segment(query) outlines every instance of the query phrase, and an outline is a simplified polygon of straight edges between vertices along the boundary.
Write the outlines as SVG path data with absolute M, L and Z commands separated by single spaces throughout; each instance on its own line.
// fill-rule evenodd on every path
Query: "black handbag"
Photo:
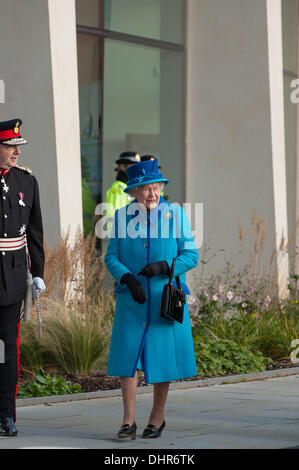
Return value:
M 183 324 L 183 317 L 185 301 L 185 294 L 181 287 L 180 280 L 179 276 L 176 276 L 176 281 L 177 287 L 173 286 L 172 284 L 175 262 L 174 258 L 171 268 L 168 285 L 167 283 L 163 289 L 161 305 L 160 316 L 172 322 L 176 321 Z

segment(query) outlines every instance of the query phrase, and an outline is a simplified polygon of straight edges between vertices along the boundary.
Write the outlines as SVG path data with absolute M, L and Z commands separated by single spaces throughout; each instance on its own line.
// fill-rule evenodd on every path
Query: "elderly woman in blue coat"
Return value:
M 145 382 L 154 385 L 153 404 L 147 427 L 143 431 L 143 438 L 159 438 L 165 426 L 164 410 L 169 387 L 169 382 L 197 375 L 191 328 L 187 302 L 185 303 L 183 323 L 169 321 L 159 315 L 163 289 L 168 280 L 171 265 L 175 257 L 174 278 L 180 277 L 181 285 L 186 294 L 190 293 L 185 283 L 185 273 L 195 267 L 198 262 L 198 254 L 194 243 L 188 218 L 180 206 L 166 202 L 160 194 L 163 186 L 169 182 L 158 170 L 158 160 L 139 162 L 127 169 L 129 179 L 126 191 L 135 197 L 131 204 L 116 211 L 111 236 L 105 258 L 106 266 L 116 281 L 116 306 L 110 346 L 107 375 L 120 377 L 124 409 L 123 422 L 117 436 L 135 439 L 136 435 L 135 410 L 137 382 L 137 370 L 143 370 L 145 377 Z

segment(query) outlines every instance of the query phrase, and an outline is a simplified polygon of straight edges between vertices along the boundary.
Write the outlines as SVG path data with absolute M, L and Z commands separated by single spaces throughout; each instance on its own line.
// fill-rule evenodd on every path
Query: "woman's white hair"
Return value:
M 141 186 L 136 186 L 128 190 L 127 193 L 128 194 L 132 197 L 135 198 L 135 194 L 137 189 L 138 188 L 144 185 L 139 185 Z M 160 191 L 162 192 L 164 189 L 165 183 L 160 181 L 160 182 L 157 183 L 160 185 Z

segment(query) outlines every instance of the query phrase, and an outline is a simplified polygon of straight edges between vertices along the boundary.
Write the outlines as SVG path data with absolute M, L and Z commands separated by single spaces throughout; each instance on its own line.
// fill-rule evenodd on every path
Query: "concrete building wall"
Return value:
M 289 258 L 288 253 L 284 248 L 288 239 L 288 221 L 287 198 L 286 158 L 285 145 L 284 95 L 283 72 L 282 33 L 282 17 L 281 0 L 267 0 L 267 23 L 268 45 L 269 71 L 269 82 L 271 125 L 272 153 L 273 185 L 273 191 L 275 218 L 276 243 L 278 278 L 278 287 L 280 296 L 287 295 L 287 290 L 289 271 Z M 290 212 L 288 217 L 293 217 Z M 282 246 L 282 240 L 285 240 Z
M 60 233 L 60 226 L 57 169 L 54 113 L 53 102 L 52 71 L 49 30 L 48 0 L 26 0 L 26 7 L 23 0 L 10 0 L 1 3 L 0 30 L 0 79 L 5 83 L 5 103 L 0 105 L 0 120 L 8 120 L 16 117 L 23 120 L 21 131 L 28 141 L 28 145 L 22 146 L 21 151 L 20 163 L 30 167 L 39 182 L 40 189 L 41 205 L 44 216 L 44 225 L 46 241 L 50 246 L 55 243 Z
M 265 261 L 269 260 L 271 252 L 271 242 L 276 233 L 272 147 L 267 24 L 267 8 L 266 1 L 256 0 L 223 0 L 219 8 L 219 0 L 189 0 L 187 18 L 187 124 L 186 135 L 187 157 L 187 169 L 186 184 L 188 201 L 200 201 L 204 203 L 203 230 L 204 241 L 211 247 L 209 255 L 223 248 L 225 252 L 220 252 L 205 268 L 208 273 L 223 267 L 225 259 L 231 260 L 236 267 L 244 261 L 239 254 L 241 248 L 238 231 L 238 220 L 242 224 L 245 241 L 245 253 L 247 257 L 253 246 L 253 240 L 250 229 L 253 210 L 265 220 L 267 233 L 264 251 Z
M 0 78 L 4 84 L 5 98 L 0 107 L 0 120 L 7 120 L 16 117 L 23 119 L 22 132 L 29 144 L 21 147 L 20 163 L 30 167 L 39 182 L 46 243 L 51 247 L 56 243 L 60 235 L 71 226 L 72 234 L 82 223 L 81 172 L 80 157 L 76 38 L 75 0 L 58 1 L 54 0 L 26 0 L 26 7 L 23 0 L 12 0 L 1 3 L 0 29 Z
M 299 11 L 298 4 L 298 0 L 282 0 L 281 4 L 282 18 L 282 29 L 284 80 L 284 109 L 285 131 L 285 142 L 286 164 L 287 186 L 288 218 L 288 226 L 289 238 L 294 238 L 295 221 L 299 214 L 296 216 L 296 193 L 297 182 L 296 169 L 297 165 L 296 162 L 298 153 L 296 148 L 297 144 L 297 121 L 298 104 L 291 101 L 294 90 L 293 81 L 298 75 L 298 15 Z M 290 244 L 290 272 L 298 272 L 295 267 L 295 242 Z
M 284 145 L 282 76 L 276 79 L 282 73 L 281 0 L 220 0 L 197 0 L 188 0 L 186 22 L 186 167 L 183 184 L 186 188 L 184 202 L 200 202 L 204 204 L 203 239 L 211 248 L 209 255 L 218 252 L 205 268 L 208 273 L 218 271 L 229 258 L 236 267 L 243 262 L 238 231 L 238 221 L 242 225 L 245 241 L 245 258 L 252 250 L 254 241 L 251 232 L 251 222 L 253 210 L 266 221 L 266 234 L 264 270 L 271 255 L 273 236 L 283 233 L 287 239 L 286 176 Z M 73 235 L 78 226 L 82 226 L 82 209 L 76 32 L 75 0 L 26 0 L 26 9 L 23 0 L 11 0 L 1 5 L 0 29 L 0 119 L 23 118 L 23 133 L 30 145 L 22 147 L 22 163 L 31 167 L 39 180 L 46 240 L 53 247 L 61 233 L 70 227 Z M 297 183 L 297 201 L 291 203 L 298 213 L 298 187 Z M 201 263 L 194 275 L 201 271 Z
M 76 23 L 75 0 L 48 0 L 50 33 L 50 44 L 52 64 L 53 104 L 55 119 L 55 132 L 58 186 L 59 212 L 61 235 L 69 230 L 71 239 L 76 235 L 77 229 L 82 229 L 83 216 L 82 209 L 81 164 L 79 114 L 78 79 L 76 36 Z

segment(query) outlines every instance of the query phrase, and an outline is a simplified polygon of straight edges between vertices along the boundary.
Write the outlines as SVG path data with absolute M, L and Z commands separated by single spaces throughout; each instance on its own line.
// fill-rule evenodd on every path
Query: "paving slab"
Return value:
M 17 417 L 18 436 L 14 438 L 0 437 L 0 449 L 100 449 L 128 451 L 134 449 L 279 449 L 299 446 L 299 374 L 287 376 L 247 382 L 223 384 L 172 389 L 169 394 L 166 406 L 166 419 L 167 425 L 160 439 L 145 440 L 141 436 L 146 425 L 152 404 L 152 393 L 148 387 L 144 394 L 139 390 L 136 407 L 137 439 L 133 441 L 116 439 L 116 434 L 122 421 L 122 398 L 118 390 L 119 395 L 59 402 L 22 406 L 18 400 Z

